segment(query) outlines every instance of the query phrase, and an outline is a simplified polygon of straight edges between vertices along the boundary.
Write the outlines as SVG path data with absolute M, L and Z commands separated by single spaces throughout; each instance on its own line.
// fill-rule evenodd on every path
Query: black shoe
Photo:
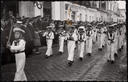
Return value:
M 121 53 L 121 48 L 119 50 Z
M 45 56 L 46 59 L 50 57 L 46 55 Z
M 118 54 L 117 53 L 113 54 L 117 57 L 118 57 Z
M 111 60 L 111 64 L 114 64 L 114 62 L 115 61 Z
M 52 54 L 48 57 L 52 57 L 54 55 Z
M 102 48 L 97 49 L 100 51 L 102 51 Z
M 91 53 L 88 53 L 88 56 L 91 56 Z
M 70 66 L 72 66 L 73 62 L 74 61 L 69 61 L 68 64 Z
M 81 61 L 84 59 L 81 57 L 78 59 Z
M 63 53 L 64 52 L 59 52 L 59 55 L 62 55 Z
M 107 60 L 107 62 L 110 62 L 110 60 Z

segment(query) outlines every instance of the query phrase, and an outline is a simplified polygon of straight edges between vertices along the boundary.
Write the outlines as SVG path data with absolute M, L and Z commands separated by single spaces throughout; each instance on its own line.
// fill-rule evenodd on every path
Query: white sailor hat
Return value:
M 81 26 L 77 29 L 80 30 L 78 29 L 83 29 L 85 32 L 85 27 L 83 26 Z
M 47 28 L 52 28 L 52 26 L 47 26 Z
M 18 19 L 17 23 L 22 24 L 22 21 L 19 21 Z
M 48 26 L 45 28 L 49 29 L 53 29 L 53 26 Z
M 23 33 L 24 33 L 26 32 L 22 29 L 18 27 L 15 27 L 13 30 L 13 32 L 19 31 Z

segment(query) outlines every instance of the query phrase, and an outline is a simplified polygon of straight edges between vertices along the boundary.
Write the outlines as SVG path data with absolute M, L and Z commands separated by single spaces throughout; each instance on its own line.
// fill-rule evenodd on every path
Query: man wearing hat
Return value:
M 86 49 L 87 55 L 91 56 L 92 50 L 92 38 L 93 36 L 92 27 L 89 23 L 87 26 L 86 36 L 87 35 L 86 45 Z
M 69 29 L 68 33 L 67 34 L 67 40 L 68 54 L 68 62 L 69 60 L 68 65 L 71 66 L 73 64 L 74 52 L 76 46 L 75 42 L 76 44 L 77 39 L 77 35 L 75 31 L 75 27 L 74 26 L 70 26 Z
M 58 27 L 60 28 L 58 34 L 59 32 L 59 54 L 62 55 L 64 51 L 64 40 L 66 40 L 66 30 L 65 32 L 64 27 L 65 26 L 61 25 Z
M 108 62 L 111 61 L 109 62 L 114 63 L 115 59 L 114 57 L 115 49 L 114 51 L 115 44 L 114 46 L 115 42 L 114 44 L 115 40 L 114 26 L 112 25 L 110 25 L 108 30 L 107 37 L 108 40 L 107 45 L 107 58 Z
M 53 54 L 52 49 L 53 40 L 54 38 L 54 34 L 52 30 L 54 28 L 51 26 L 49 26 L 48 25 L 47 30 L 48 31 L 44 32 L 43 37 L 46 36 L 47 48 L 46 55 L 45 55 L 47 59 L 49 57 Z
M 26 59 L 25 50 L 26 41 L 24 39 L 23 35 L 25 32 L 21 27 L 21 25 L 17 24 L 19 25 L 15 25 L 17 26 L 13 29 L 15 39 L 12 44 L 13 45 L 8 44 L 8 48 L 12 51 L 11 52 L 15 54 L 16 64 L 16 71 L 14 79 L 14 81 L 27 81 L 27 80 L 26 76 L 24 72 L 24 68 Z
M 86 39 L 86 35 L 85 28 L 84 26 L 80 26 L 78 29 L 78 46 L 79 54 L 79 58 L 82 62 L 82 60 L 84 56 L 83 53 L 84 55 L 84 48 Z

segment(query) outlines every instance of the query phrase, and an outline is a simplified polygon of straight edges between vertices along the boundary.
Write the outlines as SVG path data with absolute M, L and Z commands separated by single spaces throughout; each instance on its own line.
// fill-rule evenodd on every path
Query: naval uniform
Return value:
M 103 36 L 102 34 L 103 38 L 103 46 L 105 46 L 107 39 L 106 38 L 106 34 L 107 30 L 105 26 L 103 29 Z
M 79 57 L 82 58 L 84 57 L 85 44 L 85 43 L 87 36 L 86 38 L 86 33 L 85 30 L 83 34 L 78 33 L 78 45 Z
M 108 31 L 108 37 L 107 50 L 107 60 L 112 61 L 116 60 L 114 58 L 114 46 L 115 48 L 114 44 L 115 38 L 115 34 L 113 33 L 109 33 Z
M 52 46 L 54 37 L 54 33 L 52 31 L 48 32 L 47 31 L 42 35 L 45 36 L 46 36 L 47 47 L 46 56 L 51 56 L 53 54 L 52 50 Z
M 95 43 L 96 42 L 97 30 L 95 27 L 93 30 L 93 42 Z
M 67 40 L 68 54 L 68 59 L 69 61 L 73 61 L 74 56 L 74 52 L 76 45 L 77 37 L 78 37 L 76 33 L 74 32 L 72 33 L 67 33 Z
M 102 49 L 103 41 L 103 32 L 102 28 L 98 30 L 98 35 L 97 33 L 98 39 L 98 48 L 101 49 Z
M 126 28 L 124 24 L 122 28 L 123 33 L 122 34 L 123 38 L 123 42 L 122 46 L 124 46 L 125 40 L 126 36 L 125 38 L 126 34 L 125 36 L 126 32 Z
M 14 40 L 11 46 L 10 45 L 10 50 L 15 53 L 16 67 L 16 71 L 14 81 L 27 81 L 26 74 L 25 76 L 24 70 L 26 57 L 25 54 L 25 47 L 26 41 L 24 39 L 20 39 L 18 40 Z
M 122 28 L 119 29 L 119 33 L 118 42 L 119 40 L 118 44 L 118 48 L 120 51 L 123 44 L 123 38 L 122 34 L 123 36 L 122 29 Z
M 64 30 L 60 32 L 62 33 L 59 34 L 59 52 L 63 53 L 64 51 L 64 40 L 66 40 L 66 34 Z
M 92 52 L 92 38 L 93 34 L 92 30 L 88 30 L 86 33 L 87 37 L 86 44 L 86 50 L 87 54 L 91 54 Z
M 118 48 L 118 33 L 116 29 L 115 34 L 115 49 L 114 47 L 115 51 L 115 54 L 117 54 Z

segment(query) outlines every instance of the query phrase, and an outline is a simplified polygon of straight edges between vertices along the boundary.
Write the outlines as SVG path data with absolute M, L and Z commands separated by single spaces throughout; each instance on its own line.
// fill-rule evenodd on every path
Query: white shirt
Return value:
M 86 34 L 86 33 L 85 31 L 82 35 L 82 40 L 85 41 L 87 39 Z M 80 33 L 78 36 L 78 37 L 80 41 Z
M 16 40 L 14 40 L 10 48 L 11 51 L 16 51 L 14 52 L 20 51 L 24 51 L 25 49 L 25 47 L 26 41 L 22 39 L 21 38 L 17 44 L 16 46 L 15 44 Z
M 76 32 L 73 32 L 71 36 L 72 38 L 73 36 L 74 41 L 77 41 L 78 40 L 78 36 L 77 36 Z M 70 36 L 70 33 L 67 33 L 67 38 L 71 37 Z
M 54 39 L 54 34 L 51 30 L 51 32 L 46 32 L 42 35 L 45 36 L 46 36 L 47 39 Z

